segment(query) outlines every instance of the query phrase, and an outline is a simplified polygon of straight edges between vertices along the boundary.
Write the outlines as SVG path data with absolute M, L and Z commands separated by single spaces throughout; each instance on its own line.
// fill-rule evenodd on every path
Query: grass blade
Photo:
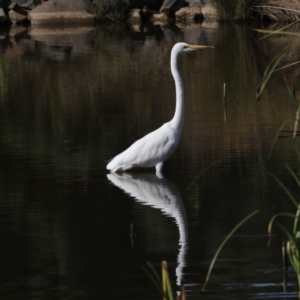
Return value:
M 286 193 L 295 205 L 297 207 L 298 207 L 298 203 L 290 191 L 283 183 L 283 182 L 278 179 L 272 172 L 268 171 L 269 174 L 277 181 L 280 186 Z
M 267 67 L 264 73 L 263 80 L 260 86 L 260 88 L 257 94 L 256 93 L 256 97 L 257 101 L 260 97 L 266 85 L 270 78 L 277 66 L 285 55 L 286 51 L 287 50 L 284 50 L 280 52 L 276 55 Z
M 154 284 L 159 291 L 161 293 L 162 293 L 162 289 L 159 283 L 151 273 L 144 267 L 142 267 L 142 269 L 148 276 Z
M 289 213 L 279 213 L 275 215 L 274 215 L 269 222 L 268 227 L 268 233 L 270 234 L 272 231 L 273 224 L 276 219 L 277 218 L 282 216 L 294 218 L 298 218 L 297 217 L 295 214 Z
M 223 161 L 224 160 L 226 159 L 220 159 L 214 162 L 205 169 L 198 175 L 194 178 L 188 186 L 187 189 L 188 190 L 194 185 L 197 180 L 211 168 L 217 164 Z
M 166 300 L 174 300 L 171 285 L 168 270 L 167 266 L 167 262 L 166 261 L 162 261 L 162 277 L 163 295 L 163 299 Z
M 290 120 L 285 120 L 287 121 L 284 121 L 277 132 L 275 137 L 273 141 L 268 155 L 268 159 L 270 159 L 273 151 L 278 140 L 281 133 L 283 129 Z
M 219 254 L 227 242 L 235 232 L 238 229 L 247 221 L 256 214 L 258 213 L 258 209 L 250 214 L 237 224 L 233 229 L 226 237 L 217 250 L 211 262 L 206 278 L 204 284 L 202 288 L 202 291 L 204 291 L 207 285 L 210 278 L 210 276 L 216 260 Z
M 298 22 L 300 21 L 298 20 L 295 21 L 277 30 L 273 31 L 268 30 L 254 29 L 256 31 L 265 33 L 269 33 L 270 34 L 266 35 L 259 39 L 257 40 L 261 40 L 275 34 L 284 34 L 288 33 L 286 32 L 281 31 L 293 25 Z M 296 34 L 299 36 L 300 36 L 300 34 Z

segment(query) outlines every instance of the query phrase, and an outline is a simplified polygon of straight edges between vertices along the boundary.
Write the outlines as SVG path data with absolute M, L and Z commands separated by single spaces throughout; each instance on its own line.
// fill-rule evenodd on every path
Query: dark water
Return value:
M 161 260 L 167 260 L 174 291 L 178 290 L 177 283 L 184 281 L 188 299 L 258 299 L 297 298 L 297 279 L 290 266 L 289 277 L 285 278 L 282 268 L 281 244 L 286 235 L 276 226 L 270 240 L 267 233 L 268 222 L 275 213 L 296 212 L 295 205 L 269 173 L 275 174 L 296 195 L 299 188 L 284 164 L 288 165 L 299 175 L 298 138 L 291 138 L 296 109 L 287 88 L 294 83 L 297 97 L 299 85 L 297 66 L 275 72 L 268 83 L 259 101 L 255 99 L 257 87 L 270 60 L 286 45 L 292 48 L 281 65 L 287 64 L 297 54 L 298 44 L 293 37 L 259 39 L 260 34 L 245 26 L 229 25 L 214 26 L 208 24 L 191 29 L 155 27 L 138 30 L 113 26 L 105 28 L 14 28 L 1 32 L 0 47 L 0 223 L 0 291 L 1 299 L 163 299 L 146 271 L 151 272 L 146 262 L 150 262 L 159 274 Z M 129 144 L 171 119 L 174 109 L 174 88 L 169 69 L 169 55 L 173 44 L 179 41 L 212 45 L 216 48 L 191 53 L 180 58 L 180 67 L 186 87 L 186 120 L 183 135 L 176 153 L 165 165 L 163 179 L 157 178 L 154 171 L 119 175 L 108 174 L 105 168 L 107 160 L 126 148 Z M 260 211 L 239 229 L 223 248 L 215 265 L 205 292 L 201 292 L 210 261 L 230 231 L 245 217 L 256 210 Z M 291 231 L 293 220 L 281 217 L 280 223 Z M 274 147 L 273 142 L 280 127 L 289 118 L 287 122 Z M 224 82 L 227 90 L 225 110 L 222 97 Z

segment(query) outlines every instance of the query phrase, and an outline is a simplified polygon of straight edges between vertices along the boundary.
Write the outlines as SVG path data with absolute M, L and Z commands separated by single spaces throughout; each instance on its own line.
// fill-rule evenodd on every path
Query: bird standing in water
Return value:
M 171 72 L 175 81 L 176 95 L 176 107 L 174 116 L 171 121 L 164 124 L 159 128 L 133 143 L 130 147 L 112 159 L 107 166 L 107 169 L 114 173 L 119 172 L 126 171 L 133 168 L 145 168 L 156 167 L 156 174 L 161 174 L 163 164 L 174 152 L 178 145 L 184 122 L 184 91 L 182 78 L 178 70 L 177 60 L 180 53 L 207 48 L 214 48 L 210 46 L 192 45 L 182 42 L 174 45 L 171 54 Z

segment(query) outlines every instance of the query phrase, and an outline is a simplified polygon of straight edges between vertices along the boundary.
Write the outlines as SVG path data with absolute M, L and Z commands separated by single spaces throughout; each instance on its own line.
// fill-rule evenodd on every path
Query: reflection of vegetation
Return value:
M 5 94 L 6 90 L 7 92 L 8 84 L 7 77 L 5 77 L 6 59 L 2 56 L 1 55 L 0 62 L 0 104 L 3 98 L 4 100 Z M 12 71 L 13 73 L 13 70 Z
M 105 172 L 101 161 L 108 158 L 112 147 L 122 147 L 123 141 L 133 139 L 172 115 L 174 103 L 167 95 L 174 89 L 169 70 L 169 51 L 174 40 L 170 38 L 170 44 L 164 43 L 158 47 L 156 38 L 147 35 L 147 42 L 136 42 L 119 32 L 108 32 L 102 31 L 95 41 L 93 48 L 87 55 L 72 56 L 63 62 L 50 60 L 44 55 L 38 52 L 29 60 L 24 57 L 13 60 L 3 57 L 1 71 L 1 122 L 4 117 L 8 119 L 5 128 L 1 128 L 1 147 L 16 158 L 17 167 L 13 176 L 20 176 L 20 157 L 24 157 L 24 161 L 30 161 L 24 166 L 34 172 L 35 164 L 39 163 L 48 166 L 51 170 L 49 177 L 43 173 L 44 186 L 40 187 L 49 192 L 49 197 L 45 201 L 49 206 L 64 205 L 52 198 L 66 199 L 66 194 L 52 193 L 49 181 L 54 180 L 55 174 L 59 174 L 59 184 L 76 184 L 83 181 L 76 176 L 88 176 L 90 171 Z M 240 178 L 247 180 L 250 176 L 246 172 L 255 172 L 259 163 L 255 151 L 259 157 L 261 141 L 269 140 L 263 134 L 271 136 L 273 127 L 264 128 L 265 123 L 274 125 L 274 116 L 268 109 L 268 101 L 263 101 L 260 105 L 264 121 L 247 116 L 253 105 L 249 98 L 242 97 L 257 72 L 254 55 L 247 30 L 233 26 L 222 28 L 215 41 L 218 46 L 214 54 L 193 55 L 183 60 L 184 74 L 190 85 L 187 91 L 191 96 L 187 102 L 188 114 L 185 142 L 181 144 L 182 153 L 188 153 L 178 157 L 176 164 L 187 169 L 192 165 L 194 174 L 199 172 L 203 158 L 204 164 L 210 165 L 212 160 L 229 157 L 232 153 L 236 153 L 238 165 L 227 163 L 215 177 L 230 174 L 229 168 L 241 171 Z M 225 129 L 216 112 L 220 103 L 214 95 L 213 81 L 223 83 L 224 79 L 230 80 L 228 103 L 234 97 L 244 99 L 236 110 L 231 108 L 230 121 Z M 69 213 L 80 202 L 78 213 L 74 219 L 74 223 L 82 219 L 80 215 L 84 210 L 93 211 L 83 197 L 82 203 L 76 198 L 64 211 Z M 100 197 L 107 199 L 96 188 L 93 192 L 98 206 L 96 211 L 103 211 L 103 207 L 111 205 L 111 201 L 98 201 Z M 44 212 L 31 209 L 33 222 L 39 217 L 41 224 L 46 224 L 47 205 Z M 291 151 L 277 151 L 276 160 L 288 159 Z M 256 176 L 257 182 L 251 182 L 251 189 L 259 190 L 260 184 L 260 177 L 251 173 L 251 181 Z M 278 102 L 281 112 L 289 115 L 289 106 Z M 190 204 L 190 210 L 198 210 L 202 204 L 200 200 Z M 75 226 L 74 235 L 74 245 L 82 244 Z M 224 215 L 234 210 L 230 204 L 224 202 Z M 195 71 L 201 73 L 206 70 L 204 77 L 210 77 L 208 81 L 195 76 Z M 42 227 L 41 234 L 46 240 L 50 229 Z M 24 187 L 16 180 L 16 185 L 22 193 L 30 187 Z M 207 97 L 203 99 L 199 97 L 199 84 Z M 204 116 L 205 130 L 196 121 Z M 37 178 L 32 178 L 29 184 L 41 185 Z M 194 190 L 200 194 L 191 199 L 201 199 L 205 192 Z M 20 202 L 20 206 L 24 211 L 24 200 L 19 197 L 15 197 Z M 251 136 L 252 131 L 258 133 L 257 140 Z M 54 218 L 53 223 L 69 218 Z M 253 159 L 242 160 L 247 155 L 253 155 Z M 96 180 L 92 180 L 87 183 L 97 185 Z M 73 176 L 68 178 L 61 175 L 66 173 Z M 85 238 L 89 231 L 83 228 Z M 189 158 L 190 153 L 199 160 Z M 253 114 L 259 116 L 259 108 Z M 41 203 L 40 195 L 35 202 Z M 212 121 L 219 125 L 211 127 Z M 122 77 L 122 86 L 117 82 Z M 222 181 L 216 178 L 214 184 Z M 226 185 L 226 192 L 232 187 Z M 95 219 L 101 219 L 95 212 Z M 36 48 L 44 46 L 36 43 Z M 239 182 L 234 182 L 235 190 Z M 191 72 L 194 63 L 197 67 Z M 6 201 L 13 203 L 10 197 Z M 63 237 L 62 243 L 68 239 Z M 183 38 L 180 34 L 176 39 Z M 225 130 L 231 131 L 230 136 Z M 212 57 L 216 60 L 213 64 Z M 227 227 L 227 223 L 221 226 Z
M 109 157 L 104 154 L 106 148 L 104 135 L 105 131 L 100 129 L 105 119 L 100 118 L 102 110 L 115 107 L 112 99 L 114 92 L 112 88 L 115 78 L 108 74 L 117 73 L 124 73 L 124 63 L 128 61 L 128 52 L 124 51 L 121 55 L 106 56 L 114 50 L 103 49 L 100 43 L 95 46 L 102 55 L 91 55 L 86 59 L 80 56 L 72 58 L 77 61 L 65 61 L 63 66 L 48 59 L 42 54 L 36 54 L 36 59 L 12 59 L 3 55 L 0 62 L 1 119 L 9 121 L 11 125 L 2 130 L 0 142 L 11 153 L 21 153 L 25 156 L 37 158 L 67 172 L 73 172 L 75 168 L 82 174 L 89 169 L 92 161 L 103 161 Z M 124 75 L 124 82 L 127 86 L 138 85 L 134 81 L 125 83 L 126 77 Z M 61 54 L 65 53 L 61 48 Z
M 101 163 L 110 157 L 111 153 L 116 153 L 133 140 L 154 129 L 172 116 L 174 109 L 173 84 L 169 67 L 169 54 L 171 43 L 158 48 L 155 39 L 150 36 L 147 45 L 137 44 L 128 41 L 121 31 L 111 32 L 100 30 L 93 46 L 93 50 L 88 57 L 72 56 L 61 65 L 49 60 L 41 53 L 36 55 L 36 60 L 22 60 L 18 61 L 3 57 L 3 67 L 0 78 L 3 82 L 1 102 L 7 109 L 1 111 L 9 118 L 24 126 L 12 126 L 5 130 L 6 145 L 12 147 L 18 145 L 30 155 L 37 155 L 42 159 L 52 160 L 55 165 L 70 171 L 74 167 L 86 170 L 93 160 Z M 247 100 L 245 93 L 256 88 L 255 80 L 258 76 L 256 61 L 256 54 L 253 50 L 252 38 L 255 33 L 245 26 L 228 25 L 219 29 L 216 36 L 214 53 L 203 52 L 199 55 L 192 54 L 187 57 L 182 57 L 180 64 L 185 79 L 188 83 L 186 91 L 188 95 L 187 110 L 188 115 L 182 143 L 180 145 L 183 152 L 191 154 L 195 157 L 210 152 L 212 156 L 208 164 L 224 158 L 224 153 L 220 151 L 219 141 L 226 143 L 226 132 L 222 124 L 200 132 L 196 125 L 200 117 L 204 124 L 210 124 L 219 106 L 218 101 L 205 101 L 205 99 L 217 99 L 217 90 L 211 87 L 217 86 L 227 80 L 227 102 L 230 113 L 230 119 L 227 123 L 227 130 L 236 131 L 236 138 L 231 141 L 227 157 L 243 152 L 244 148 L 253 148 L 253 141 L 249 136 L 249 130 L 255 132 L 254 126 L 261 127 L 260 121 L 254 124 L 250 116 L 243 113 L 248 109 L 248 102 L 241 103 L 241 99 Z M 277 117 L 270 111 L 268 102 L 263 102 L 260 109 L 264 112 L 265 122 L 276 125 Z M 195 71 L 200 74 L 204 72 L 208 78 L 204 80 L 197 74 L 199 79 L 195 79 Z M 199 140 L 206 140 L 208 144 L 206 149 L 202 149 Z M 109 136 L 119 135 L 120 139 L 109 142 Z M 122 48 L 114 40 L 123 39 Z M 231 107 L 231 102 L 239 102 L 239 107 Z M 199 97 L 199 91 L 205 96 L 204 100 Z M 220 140 L 211 139 L 212 136 L 219 136 Z M 122 79 L 122 86 L 115 82 Z M 284 107 L 282 111 L 288 113 L 288 108 Z M 15 145 L 11 137 L 17 138 Z M 224 45 L 226 45 L 226 55 L 224 55 Z M 226 42 L 229 35 L 231 43 Z M 17 98 L 11 106 L 13 97 Z M 109 150 L 114 147 L 119 147 L 113 151 Z M 196 67 L 191 71 L 192 63 Z M 196 114 L 191 113 L 191 106 Z M 264 131 L 259 134 L 270 134 Z M 213 72 L 207 72 L 213 67 Z
M 236 19 L 234 20 L 249 19 L 250 17 L 250 12 L 252 12 L 248 9 L 253 5 L 254 1 L 255 0 L 226 0 L 228 1 L 220 0 L 214 0 L 212 1 L 216 8 L 218 13 L 218 18 L 221 20 L 231 20 Z

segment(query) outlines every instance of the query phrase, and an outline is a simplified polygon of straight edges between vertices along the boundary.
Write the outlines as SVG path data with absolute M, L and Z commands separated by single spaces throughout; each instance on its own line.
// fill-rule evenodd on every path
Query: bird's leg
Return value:
M 157 171 L 156 169 L 156 175 L 159 179 L 163 179 L 164 177 L 162 172 L 161 171 Z
M 163 166 L 163 162 L 159 162 L 161 163 L 156 164 L 155 169 L 156 167 L 156 176 L 160 178 L 163 178 L 162 170 Z

